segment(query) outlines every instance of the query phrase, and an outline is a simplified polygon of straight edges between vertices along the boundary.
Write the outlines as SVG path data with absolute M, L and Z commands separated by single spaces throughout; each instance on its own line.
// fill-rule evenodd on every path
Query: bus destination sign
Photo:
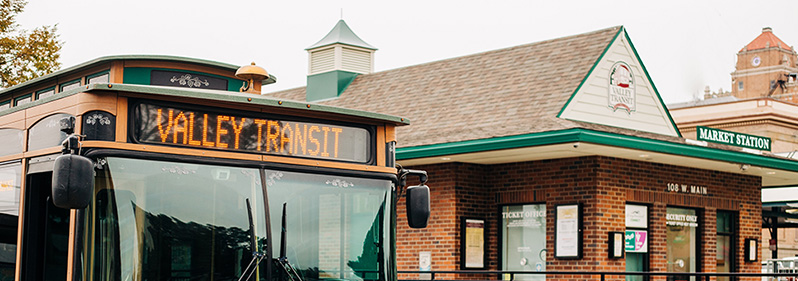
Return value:
M 301 157 L 346 161 L 365 163 L 369 161 L 372 146 L 370 132 L 366 128 L 286 120 L 264 116 L 226 114 L 205 110 L 188 109 L 144 103 L 139 103 L 132 109 L 135 115 L 133 133 L 138 142 L 190 147 Z

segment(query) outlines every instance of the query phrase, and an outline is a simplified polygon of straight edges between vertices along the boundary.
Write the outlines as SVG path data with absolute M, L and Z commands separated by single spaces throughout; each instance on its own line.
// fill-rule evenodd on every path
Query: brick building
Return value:
M 342 20 L 326 37 L 308 49 L 311 69 L 306 87 L 266 94 L 277 98 L 306 101 L 410 117 L 411 125 L 397 129 L 397 162 L 406 167 L 425 169 L 430 175 L 433 213 L 427 229 L 407 229 L 401 205 L 398 212 L 397 262 L 399 270 L 443 270 L 476 269 L 535 271 L 571 270 L 590 271 L 759 272 L 758 251 L 746 257 L 746 242 L 758 240 L 761 222 L 761 186 L 798 184 L 798 162 L 772 155 L 753 153 L 738 147 L 682 138 L 623 26 L 380 72 L 372 72 L 375 49 L 356 36 Z
M 696 128 L 701 126 L 766 137 L 773 141 L 769 152 L 780 156 L 795 158 L 798 147 L 798 86 L 796 79 L 798 71 L 798 54 L 795 49 L 778 38 L 769 27 L 765 27 L 760 34 L 737 53 L 737 60 L 735 71 L 731 73 L 732 92 L 706 94 L 704 100 L 673 104 L 668 106 L 676 124 L 685 138 L 696 139 Z M 770 186 L 763 189 L 763 228 L 761 241 L 764 259 L 798 256 L 798 188 L 792 184 L 783 186 Z M 769 193 L 778 194 L 771 198 L 767 198 Z
M 793 47 L 787 44 L 777 37 L 769 27 L 764 27 L 760 35 L 740 50 L 737 54 L 736 70 L 731 74 L 732 82 L 732 95 L 740 99 L 767 97 L 794 103 L 798 102 L 798 84 L 796 80 L 798 76 L 798 54 Z

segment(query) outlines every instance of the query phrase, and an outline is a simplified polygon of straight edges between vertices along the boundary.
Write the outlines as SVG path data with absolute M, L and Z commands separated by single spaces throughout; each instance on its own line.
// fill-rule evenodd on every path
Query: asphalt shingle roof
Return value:
M 618 26 L 587 33 L 454 58 L 358 76 L 338 98 L 318 102 L 323 104 L 401 116 L 410 119 L 412 125 L 399 127 L 396 134 L 399 147 L 405 147 L 462 141 L 541 132 L 580 127 L 597 127 L 589 124 L 561 119 L 556 117 L 565 104 L 622 27 Z M 277 92 L 263 94 L 275 98 L 305 101 L 305 91 L 303 87 Z M 618 130 L 603 126 L 598 126 L 606 130 Z

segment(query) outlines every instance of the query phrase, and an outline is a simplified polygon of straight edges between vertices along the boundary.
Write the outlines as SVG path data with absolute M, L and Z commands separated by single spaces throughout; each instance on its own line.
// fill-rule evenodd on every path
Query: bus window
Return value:
M 67 272 L 67 262 L 69 230 L 69 210 L 54 206 L 50 197 L 52 172 L 42 172 L 27 175 L 25 194 L 24 233 L 28 233 L 23 237 L 22 274 L 20 280 L 65 280 Z
M 93 240 L 86 245 L 85 255 L 91 255 L 93 261 L 85 266 L 94 266 L 86 271 L 93 275 L 92 280 L 237 280 L 250 261 L 252 256 L 249 246 L 249 223 L 245 200 L 249 198 L 253 205 L 255 232 L 261 244 L 265 243 L 265 219 L 262 188 L 258 169 L 241 168 L 118 158 L 107 158 L 107 163 L 97 181 L 93 215 L 85 218 L 93 224 Z
M 66 133 L 60 130 L 60 119 L 74 117 L 74 116 L 67 114 L 54 114 L 40 120 L 27 131 L 29 132 L 28 139 L 28 151 L 32 151 L 44 148 L 60 146 L 62 142 L 66 139 L 67 135 Z
M 14 280 L 16 259 L 17 233 L 19 206 L 21 171 L 21 163 L 17 162 L 3 165 L 0 165 L 0 280 Z
M 378 280 L 385 275 L 388 248 L 384 242 L 389 241 L 389 217 L 391 189 L 389 180 L 364 179 L 340 176 L 307 174 L 281 171 L 266 171 L 266 182 L 269 201 L 271 229 L 274 242 L 273 247 L 278 250 L 281 243 L 281 219 L 283 202 L 286 204 L 287 232 L 286 245 L 286 256 L 304 280 Z M 278 257 L 279 250 L 272 251 L 274 259 Z

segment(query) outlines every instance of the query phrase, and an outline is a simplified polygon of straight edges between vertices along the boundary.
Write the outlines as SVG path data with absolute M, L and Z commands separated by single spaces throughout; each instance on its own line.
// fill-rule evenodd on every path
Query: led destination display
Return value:
M 139 142 L 191 147 L 240 151 L 258 153 L 360 162 L 368 162 L 371 149 L 371 137 L 369 131 L 364 128 L 286 120 L 264 116 L 250 116 L 225 114 L 209 111 L 172 107 L 143 103 L 138 103 L 134 109 L 134 135 Z

